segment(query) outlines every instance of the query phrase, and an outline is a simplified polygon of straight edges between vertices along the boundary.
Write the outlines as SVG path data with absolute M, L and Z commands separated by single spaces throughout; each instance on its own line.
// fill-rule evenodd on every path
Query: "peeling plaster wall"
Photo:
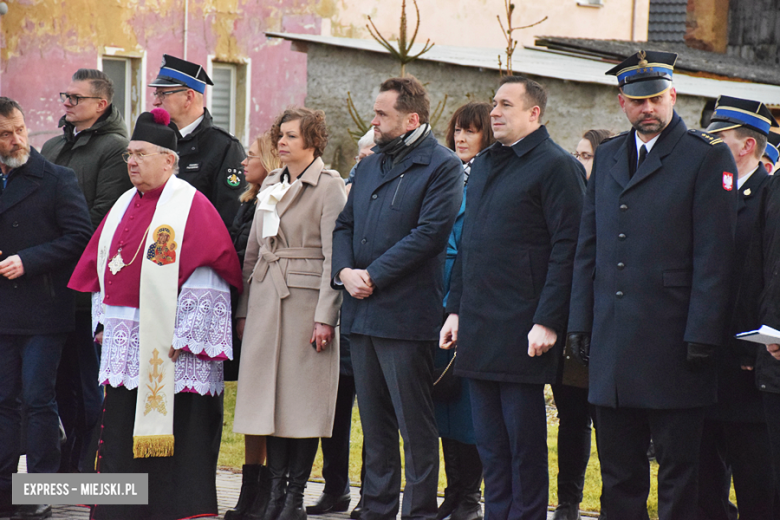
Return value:
M 164 53 L 184 58 L 184 0 L 18 0 L 9 4 L 9 12 L 0 19 L 0 94 L 14 98 L 24 107 L 33 145 L 39 148 L 49 137 L 58 134 L 57 123 L 63 112 L 57 94 L 68 86 L 72 74 L 79 68 L 97 68 L 101 56 L 108 47 L 118 56 L 145 57 L 144 86 L 156 77 Z M 302 104 L 306 93 L 306 55 L 290 51 L 290 42 L 265 38 L 264 31 L 286 31 L 321 34 L 321 17 L 313 14 L 310 5 L 315 0 L 278 0 L 271 2 L 252 0 L 189 0 L 187 59 L 206 66 L 210 55 L 217 61 L 241 64 L 251 62 L 249 113 L 249 134 L 252 138 L 269 127 L 275 115 L 289 105 Z M 141 94 L 147 111 L 152 107 L 151 89 L 146 88 Z
M 347 91 L 350 91 L 359 113 L 367 123 L 372 117 L 372 107 L 382 81 L 397 73 L 397 65 L 388 55 L 314 44 L 310 44 L 308 50 L 308 93 L 305 106 L 325 111 L 330 137 L 323 159 L 346 176 L 357 152 L 356 145 L 347 132 L 356 127 L 346 108 Z M 585 131 L 592 128 L 606 128 L 618 133 L 631 128 L 617 102 L 617 88 L 538 77 L 532 77 L 548 89 L 548 103 L 543 119 L 553 139 L 567 150 L 573 151 Z M 448 99 L 444 112 L 434 127 L 435 135 L 443 142 L 449 120 L 456 109 L 471 100 L 490 102 L 498 83 L 498 72 L 451 65 L 417 61 L 407 66 L 407 71 L 428 86 L 432 109 L 447 95 Z M 704 98 L 680 95 L 677 99 L 676 110 L 690 128 L 698 128 L 701 112 L 706 102 Z

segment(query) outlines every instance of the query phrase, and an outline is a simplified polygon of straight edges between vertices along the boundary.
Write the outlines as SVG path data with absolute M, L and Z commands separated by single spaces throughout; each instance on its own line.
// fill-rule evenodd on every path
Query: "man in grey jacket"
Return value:
M 112 103 L 114 88 L 110 78 L 102 71 L 91 69 L 79 69 L 72 77 L 71 83 L 60 95 L 65 113 L 58 123 L 64 133 L 47 141 L 40 152 L 44 157 L 55 164 L 71 168 L 75 171 L 79 187 L 86 198 L 93 230 L 97 227 L 120 195 L 132 187 L 122 155 L 128 144 L 126 125 L 120 113 Z M 98 383 L 99 355 L 94 344 L 91 320 L 91 302 L 88 295 L 76 295 L 76 330 L 70 334 L 62 354 L 57 383 L 57 398 L 60 416 L 67 435 L 67 440 L 63 447 L 60 471 L 78 471 L 86 469 L 88 463 L 81 467 L 80 461 L 89 459 L 86 453 L 91 431 L 99 417 L 102 401 L 102 393 Z

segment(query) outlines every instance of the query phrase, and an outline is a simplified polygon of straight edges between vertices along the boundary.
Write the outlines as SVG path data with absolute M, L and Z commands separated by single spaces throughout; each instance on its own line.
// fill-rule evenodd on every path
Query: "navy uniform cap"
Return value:
M 215 85 L 200 65 L 165 54 L 164 53 L 160 71 L 156 79 L 147 86 L 152 87 L 162 87 L 183 86 L 194 90 L 202 94 L 205 92 L 206 85 Z
M 765 151 L 763 155 L 769 158 L 773 165 L 776 165 L 780 156 L 780 151 L 778 150 L 778 146 L 780 143 L 780 134 L 774 132 L 770 132 L 768 136 L 768 140 Z
M 710 134 L 743 126 L 768 136 L 770 132 L 770 128 L 779 126 L 769 109 L 762 102 L 726 96 L 719 96 L 710 124 L 707 129 Z
M 672 87 L 673 71 L 678 54 L 658 51 L 647 51 L 641 50 L 604 74 L 617 76 L 620 90 L 624 96 L 634 99 L 643 99 L 661 95 Z

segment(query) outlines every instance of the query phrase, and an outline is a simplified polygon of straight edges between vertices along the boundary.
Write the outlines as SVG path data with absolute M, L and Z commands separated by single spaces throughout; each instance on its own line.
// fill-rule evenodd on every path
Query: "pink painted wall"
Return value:
M 24 107 L 33 145 L 39 147 L 49 138 L 58 133 L 57 123 L 63 112 L 57 94 L 68 86 L 72 73 L 79 68 L 97 68 L 101 55 L 115 52 L 117 56 L 145 56 L 145 83 L 150 83 L 156 76 L 164 53 L 184 58 L 184 0 L 19 0 L 9 4 L 9 12 L 0 19 L 0 94 L 15 99 Z M 189 0 L 187 59 L 206 67 L 209 55 L 222 62 L 241 63 L 251 59 L 251 81 L 248 134 L 252 138 L 269 127 L 276 114 L 289 105 L 303 104 L 306 94 L 306 55 L 290 51 L 290 42 L 266 38 L 264 32 L 269 30 L 320 34 L 321 28 L 320 17 L 309 13 L 308 0 L 280 0 L 273 5 L 255 0 Z M 152 107 L 151 88 L 145 88 L 143 93 L 146 111 Z

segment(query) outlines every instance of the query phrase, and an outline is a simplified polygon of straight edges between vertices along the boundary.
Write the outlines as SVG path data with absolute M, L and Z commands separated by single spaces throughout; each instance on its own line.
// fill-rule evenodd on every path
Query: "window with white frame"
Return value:
M 207 105 L 212 115 L 215 124 L 228 131 L 241 141 L 244 145 L 248 146 L 249 108 L 249 82 L 251 62 L 247 59 L 242 63 L 227 63 L 210 60 L 211 69 L 209 73 L 215 85 L 207 90 Z
M 142 77 L 142 58 L 115 56 L 103 56 L 100 63 L 101 69 L 112 81 L 114 85 L 114 93 L 113 104 L 122 116 L 129 129 L 134 125 L 135 120 L 143 111 L 143 96 L 140 96 Z

